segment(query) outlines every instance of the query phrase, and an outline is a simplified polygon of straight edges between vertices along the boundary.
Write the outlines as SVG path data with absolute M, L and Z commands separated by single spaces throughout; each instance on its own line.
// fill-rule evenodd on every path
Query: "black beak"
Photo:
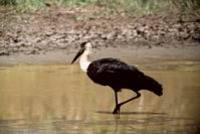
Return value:
M 71 63 L 72 64 L 82 55 L 85 49 L 86 48 L 81 48 L 78 52 L 74 58 Z

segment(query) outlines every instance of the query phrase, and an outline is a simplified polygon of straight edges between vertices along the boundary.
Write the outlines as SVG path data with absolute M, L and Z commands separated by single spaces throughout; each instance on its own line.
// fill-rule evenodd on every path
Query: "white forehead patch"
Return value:
M 92 46 L 90 42 L 89 41 L 86 45 L 85 44 L 86 48 L 91 48 Z

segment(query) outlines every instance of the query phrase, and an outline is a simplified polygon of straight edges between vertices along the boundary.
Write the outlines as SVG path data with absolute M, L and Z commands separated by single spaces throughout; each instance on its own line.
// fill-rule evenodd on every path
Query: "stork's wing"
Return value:
M 111 58 L 105 58 L 107 59 L 103 59 L 97 60 L 91 63 L 88 69 L 87 75 L 95 82 L 104 85 L 108 85 L 114 88 L 120 87 L 124 87 L 127 86 L 134 81 L 134 80 L 142 75 L 143 75 L 143 73 L 139 71 L 136 67 L 129 65 L 119 60 Z

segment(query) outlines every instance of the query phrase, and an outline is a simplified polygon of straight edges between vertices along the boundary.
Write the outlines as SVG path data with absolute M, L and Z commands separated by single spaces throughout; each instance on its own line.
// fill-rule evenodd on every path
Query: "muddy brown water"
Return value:
M 169 61 L 160 63 L 144 64 L 138 65 L 146 74 L 150 75 L 162 83 L 164 88 L 164 95 L 160 97 L 156 96 L 152 93 L 147 91 L 141 91 L 142 95 L 139 99 L 133 101 L 123 106 L 121 110 L 121 115 L 111 115 L 114 105 L 114 99 L 113 92 L 109 87 L 105 87 L 95 84 L 79 69 L 78 65 L 19 65 L 7 67 L 2 65 L 0 68 L 0 134 L 83 134 L 106 134 L 166 134 L 196 134 L 200 132 L 200 62 L 190 61 L 173 62 Z M 119 94 L 121 101 L 135 94 L 130 91 L 124 90 Z

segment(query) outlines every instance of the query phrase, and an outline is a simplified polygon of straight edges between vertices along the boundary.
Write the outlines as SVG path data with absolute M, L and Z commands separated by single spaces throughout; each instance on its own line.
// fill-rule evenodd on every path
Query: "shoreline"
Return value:
M 185 47 L 187 46 L 181 47 L 170 47 L 166 48 L 162 47 L 151 47 L 153 48 L 143 47 L 127 46 L 122 48 L 122 46 L 118 47 L 103 47 L 96 49 L 94 49 L 94 51 L 90 58 L 92 60 L 109 57 L 117 58 L 126 62 L 131 63 L 141 64 L 154 62 L 158 61 L 200 61 L 200 46 L 191 46 Z M 27 55 L 21 53 L 17 53 L 12 55 L 6 56 L 0 56 L 0 65 L 2 66 L 24 64 L 31 64 L 29 65 L 38 64 L 70 64 L 71 61 L 75 55 L 78 50 L 78 47 L 77 49 L 64 50 L 64 49 L 60 50 L 56 50 L 50 51 L 44 53 Z

